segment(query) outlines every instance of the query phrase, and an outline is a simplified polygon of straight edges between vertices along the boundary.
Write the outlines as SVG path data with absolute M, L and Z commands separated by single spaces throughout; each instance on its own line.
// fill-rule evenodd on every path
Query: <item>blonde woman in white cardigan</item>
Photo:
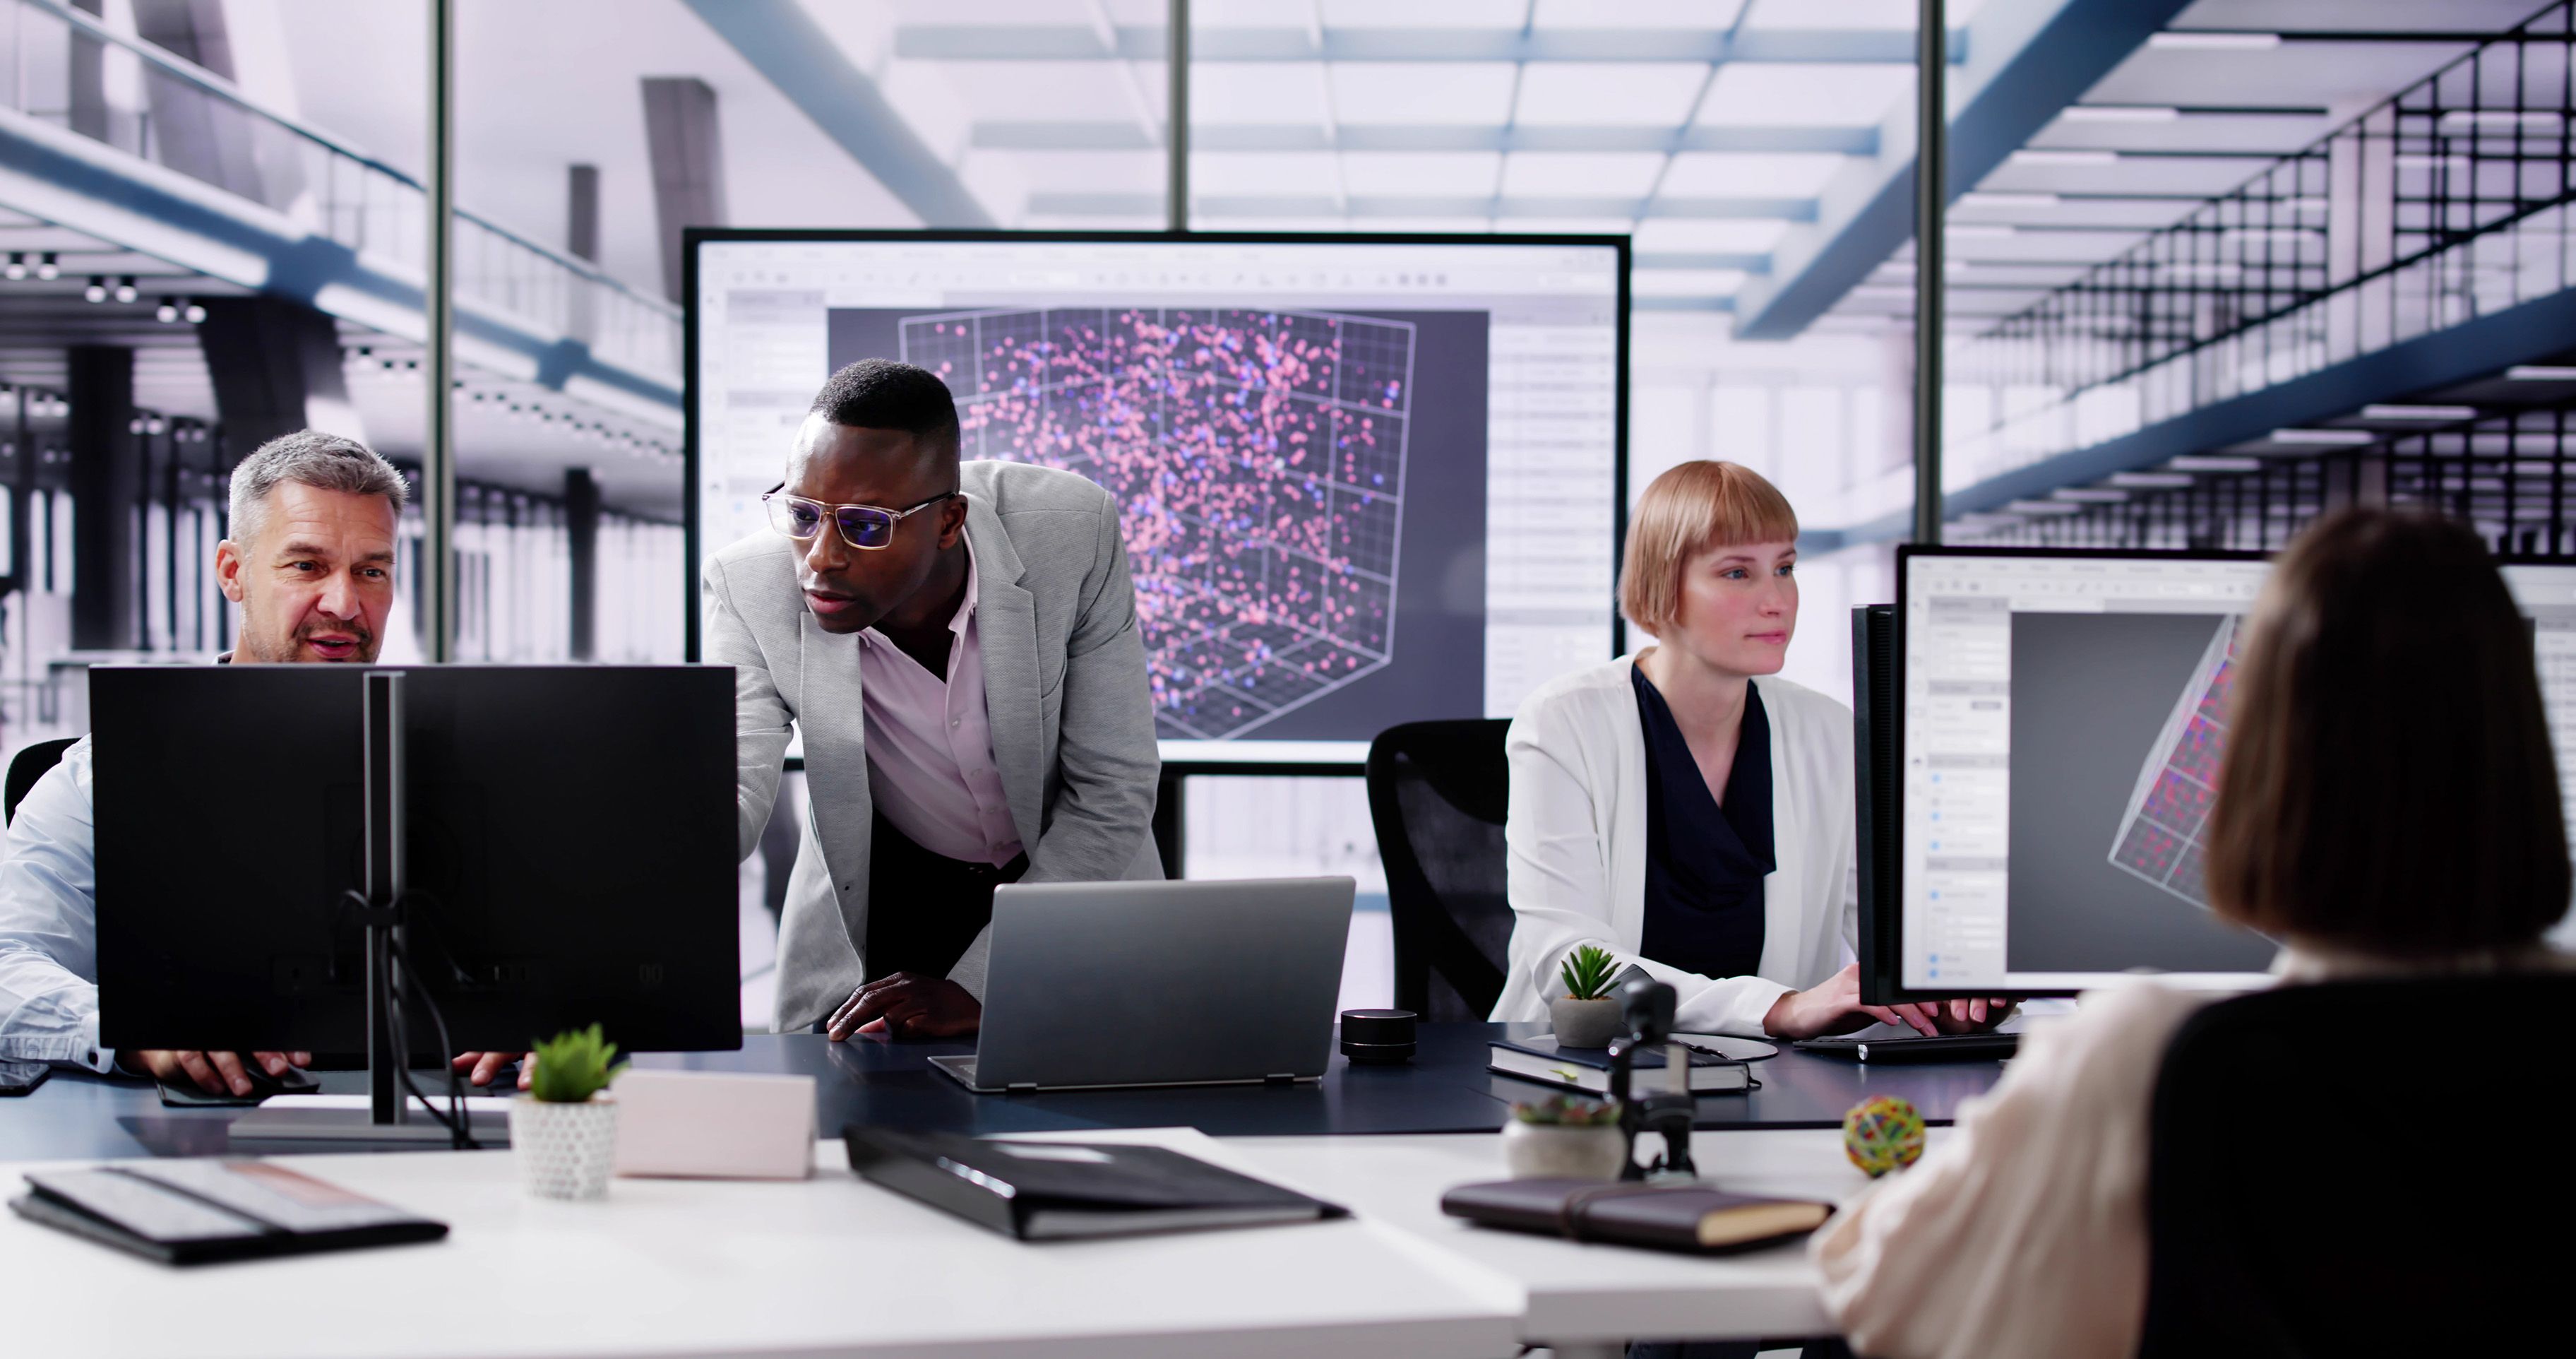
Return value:
M 1562 961 L 1580 945 L 1596 945 L 1677 988 L 1681 1029 L 1797 1039 L 1891 1021 L 1929 1033 L 1987 1023 L 1987 1001 L 1881 1007 L 1860 1004 L 1853 954 L 1856 926 L 1852 722 L 1844 704 L 1777 677 L 1797 624 L 1796 519 L 1786 499 L 1761 476 L 1737 464 L 1701 460 L 1671 468 L 1647 488 L 1631 522 L 1620 588 L 1622 611 L 1660 642 L 1634 655 L 1552 681 L 1523 703 L 1509 731 L 1508 894 L 1516 918 L 1496 1021 L 1545 1019 Z

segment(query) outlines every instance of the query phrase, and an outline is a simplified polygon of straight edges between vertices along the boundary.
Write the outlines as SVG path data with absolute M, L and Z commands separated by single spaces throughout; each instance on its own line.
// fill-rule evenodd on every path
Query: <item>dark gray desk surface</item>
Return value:
M 643 1055 L 638 1064 L 651 1068 L 812 1074 L 819 1079 L 818 1127 L 828 1135 L 853 1121 L 978 1134 L 1185 1125 L 1219 1136 L 1461 1132 L 1490 1132 L 1501 1128 L 1511 1102 L 1544 1097 L 1549 1088 L 1486 1072 L 1487 1045 L 1495 1035 L 1544 1033 L 1545 1025 L 1425 1024 L 1415 1062 L 1392 1066 L 1350 1066 L 1337 1055 L 1322 1082 L 1289 1088 L 1211 1087 L 1006 1096 L 976 1096 L 926 1065 L 930 1055 L 972 1052 L 972 1042 L 900 1043 L 862 1039 L 835 1045 L 811 1034 L 751 1035 L 737 1052 Z M 0 1099 L 0 1161 L 231 1153 L 226 1128 L 238 1109 L 164 1109 L 150 1085 L 62 1070 L 29 1096 Z M 1837 1127 L 1845 1110 L 1871 1093 L 1908 1097 L 1935 1125 L 1951 1122 L 1961 1102 L 1991 1087 L 2003 1068 L 1995 1061 L 1870 1067 L 1785 1049 L 1754 1066 L 1761 1090 L 1700 1099 L 1698 1126 L 1709 1129 Z M 364 1073 L 325 1073 L 325 1090 L 354 1093 L 363 1089 Z M 348 1144 L 271 1144 L 261 1151 L 348 1152 Z

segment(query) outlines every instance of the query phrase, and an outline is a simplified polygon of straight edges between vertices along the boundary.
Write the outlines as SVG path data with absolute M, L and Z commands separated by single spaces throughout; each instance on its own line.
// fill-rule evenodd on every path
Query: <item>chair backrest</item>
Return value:
M 2509 1352 L 2503 1341 L 2562 1334 L 2576 1174 L 2565 1161 L 2576 1105 L 2561 1037 L 2576 997 L 2576 975 L 2291 985 L 2217 1003 L 2188 1020 L 2166 1053 L 2153 1103 L 2149 1181 L 2150 1281 L 2141 1356 L 2303 1356 Z
M 1396 1004 L 1429 1020 L 1485 1020 L 1500 997 L 1513 916 L 1505 894 L 1505 851 L 1503 831 L 1509 786 L 1504 741 L 1508 720 L 1417 721 L 1379 733 L 1365 763 L 1371 813 L 1387 878 L 1394 935 Z
M 16 809 L 38 780 L 59 762 L 63 754 L 78 737 L 54 739 L 32 743 L 20 749 L 11 760 L 5 779 L 5 788 L 0 788 L 0 821 L 13 822 Z

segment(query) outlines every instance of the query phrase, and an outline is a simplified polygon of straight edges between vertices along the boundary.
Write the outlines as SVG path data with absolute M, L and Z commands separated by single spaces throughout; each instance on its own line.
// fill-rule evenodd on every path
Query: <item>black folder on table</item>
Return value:
M 27 1173 L 28 1192 L 9 1203 L 18 1216 L 148 1258 L 182 1265 L 427 1241 L 445 1237 L 448 1226 L 275 1164 L 254 1159 L 151 1161 L 99 1168 Z
M 1317 1220 L 1349 1216 L 1348 1210 L 1163 1148 L 1131 1145 L 988 1141 L 955 1134 L 917 1133 L 853 1126 L 843 1131 L 852 1169 L 869 1181 L 1021 1240 L 1071 1239 Z

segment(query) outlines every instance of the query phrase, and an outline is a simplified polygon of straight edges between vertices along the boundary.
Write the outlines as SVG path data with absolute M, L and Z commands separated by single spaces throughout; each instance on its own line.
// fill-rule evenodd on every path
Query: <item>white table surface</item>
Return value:
M 14 1300 L 0 1353 L 34 1356 L 280 1356 L 790 1355 L 1119 1356 L 1512 1356 L 1522 1296 L 1508 1281 L 1388 1224 L 1364 1220 L 1101 1241 L 1024 1245 L 856 1179 L 838 1142 L 819 1143 L 813 1179 L 771 1183 L 617 1179 L 604 1202 L 565 1205 L 524 1196 L 510 1155 L 495 1152 L 281 1157 L 280 1162 L 451 1223 L 444 1243 L 182 1269 L 165 1267 L 0 1214 L 0 1274 Z M 1187 1129 L 1087 1133 L 1082 1140 L 1155 1142 L 1256 1174 L 1259 1168 L 1225 1145 Z M 0 1166 L 0 1192 L 18 1193 L 20 1166 Z
M 1522 1339 L 1534 1344 L 1650 1339 L 1746 1340 L 1830 1335 L 1803 1242 L 1736 1255 L 1706 1257 L 1562 1240 L 1543 1235 L 1482 1228 L 1440 1213 L 1439 1197 L 1451 1185 L 1506 1177 L 1499 1135 L 1410 1135 L 1377 1137 L 1235 1138 L 1224 1142 L 1272 1180 L 1339 1203 L 1373 1221 L 1401 1229 L 1509 1280 L 1523 1295 Z M 1842 1202 L 1869 1183 L 1844 1155 L 1838 1129 L 1697 1132 L 1691 1142 L 1695 1162 L 1707 1182 L 1731 1191 Z M 1936 1145 L 1950 1131 L 1933 1129 Z

